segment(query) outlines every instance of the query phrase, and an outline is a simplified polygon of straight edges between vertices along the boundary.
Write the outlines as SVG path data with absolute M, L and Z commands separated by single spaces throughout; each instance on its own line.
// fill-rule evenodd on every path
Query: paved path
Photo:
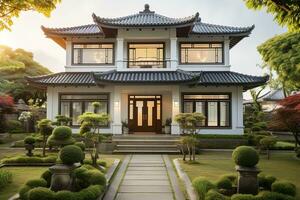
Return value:
M 122 181 L 118 189 L 115 199 L 118 200 L 180 200 L 184 200 L 184 194 L 180 191 L 177 178 L 168 156 L 164 155 L 144 155 L 138 154 L 132 156 Z

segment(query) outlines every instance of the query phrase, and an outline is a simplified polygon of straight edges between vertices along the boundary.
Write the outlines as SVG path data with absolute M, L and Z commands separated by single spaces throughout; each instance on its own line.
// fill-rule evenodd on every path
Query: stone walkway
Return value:
M 122 181 L 118 189 L 117 193 L 115 197 L 116 200 L 157 200 L 184 200 L 184 194 L 180 191 L 177 178 L 168 156 L 164 155 L 144 155 L 139 154 L 135 155 L 132 155 L 131 159 L 128 164 L 128 166 Z

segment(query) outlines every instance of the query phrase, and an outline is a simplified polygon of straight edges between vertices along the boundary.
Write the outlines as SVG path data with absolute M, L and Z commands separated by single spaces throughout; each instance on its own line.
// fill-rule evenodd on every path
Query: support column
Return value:
M 121 92 L 119 88 L 117 87 L 116 86 L 114 90 L 113 107 L 113 113 L 112 126 L 113 134 L 122 134 L 122 130 L 121 115 Z
M 177 54 L 178 56 L 177 49 L 177 39 L 175 36 L 174 38 L 170 38 L 170 65 L 171 69 L 177 70 L 178 60 Z
M 244 130 L 243 119 L 243 88 L 241 87 L 237 87 L 236 92 L 238 93 L 236 94 L 237 100 L 237 124 L 236 128 L 240 131 L 240 134 L 243 134 Z
M 116 58 L 116 64 L 117 70 L 122 70 L 124 67 L 124 39 L 122 38 L 117 38 L 117 43 Z
M 230 57 L 229 53 L 230 49 L 230 40 L 228 39 L 224 41 L 224 64 L 225 66 L 229 66 L 230 64 Z
M 175 120 L 176 115 L 180 113 L 180 91 L 179 86 L 173 86 L 172 89 L 172 116 L 171 133 L 173 135 L 179 135 L 180 133 L 180 128 L 178 124 Z

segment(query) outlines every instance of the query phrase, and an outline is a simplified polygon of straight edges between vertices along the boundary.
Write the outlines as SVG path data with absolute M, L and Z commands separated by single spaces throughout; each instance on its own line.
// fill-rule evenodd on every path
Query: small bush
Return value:
M 278 193 L 277 192 L 263 191 L 264 192 L 260 192 L 257 196 L 257 200 L 295 200 L 295 198 L 291 196 Z
M 64 147 L 63 147 L 61 151 L 60 152 L 60 158 L 63 163 L 69 165 L 71 165 L 78 162 L 82 161 L 84 157 L 84 155 L 82 151 L 78 146 L 73 145 L 69 145 Z
M 297 195 L 296 194 L 296 186 L 293 184 L 289 182 L 281 181 L 277 181 L 273 183 L 271 187 L 272 191 L 275 192 L 288 195 L 293 196 Z
M 10 133 L 19 133 L 24 132 L 23 126 L 21 122 L 17 120 L 8 120 L 6 123 L 6 130 Z
M 76 198 L 76 193 L 70 191 L 66 191 L 62 190 L 64 191 L 58 191 L 55 195 L 55 200 L 72 200 L 76 199 L 75 196 Z
M 247 146 L 240 146 L 235 149 L 232 154 L 232 157 L 236 164 L 241 166 L 248 167 L 253 167 L 257 164 L 259 160 L 259 156 L 257 152 L 254 148 Z
M 20 199 L 24 200 L 28 200 L 28 191 L 31 190 L 31 186 L 30 188 L 28 185 L 24 185 L 20 188 L 19 193 Z
M 232 185 L 236 185 L 237 183 L 237 175 L 235 174 L 226 174 L 220 177 L 222 178 L 220 179 L 225 178 L 226 178 L 230 180 L 232 184 Z
M 45 180 L 47 183 L 47 187 L 49 187 L 51 183 L 52 174 L 50 170 L 48 169 L 42 173 L 41 178 Z
M 207 180 L 203 178 L 199 177 L 198 177 L 193 180 L 192 184 L 199 197 L 199 200 L 205 200 L 205 195 L 209 190 L 214 189 L 217 187 L 214 184 Z
M 39 179 L 33 179 L 26 182 L 26 186 L 27 185 L 32 188 L 39 187 L 47 187 L 47 181 L 41 178 Z
M 66 139 L 57 139 L 53 136 L 55 135 L 50 135 L 47 140 L 47 145 L 50 146 L 63 146 L 70 145 L 75 143 L 75 139 L 72 137 L 70 137 Z
M 52 133 L 55 139 L 62 140 L 66 139 L 70 137 L 71 137 L 72 133 L 72 131 L 70 127 L 66 126 L 60 126 L 56 127 L 53 131 L 53 133 Z
M 77 142 L 73 145 L 75 145 L 81 148 L 82 151 L 85 151 L 86 145 L 85 147 L 85 143 L 81 142 Z
M 4 170 L 1 169 L 0 172 L 0 189 L 6 186 L 6 185 L 11 183 L 12 181 L 12 173 L 10 171 Z
M 7 159 L 2 159 L 1 162 L 6 164 L 11 163 L 11 164 L 14 163 L 55 163 L 57 158 L 55 157 L 57 156 L 50 156 L 43 158 L 44 157 L 39 157 L 33 156 L 35 157 L 19 156 L 15 156 L 17 157 L 5 158 Z
M 104 166 L 102 167 L 107 167 L 107 165 L 106 161 L 102 160 L 98 160 L 97 163 L 99 165 Z
M 39 187 L 31 189 L 28 193 L 28 199 L 31 200 L 54 200 L 54 192 L 47 188 L 43 187 Z
M 258 177 L 259 187 L 261 187 L 266 190 L 271 190 L 271 186 L 276 180 L 277 179 L 273 176 L 267 176 L 263 174 L 259 174 Z
M 254 195 L 248 194 L 234 194 L 231 198 L 231 200 L 257 200 L 257 199 Z
M 31 136 L 27 136 L 24 140 L 24 143 L 27 144 L 34 144 L 36 142 L 35 138 Z
M 223 177 L 216 182 L 216 186 L 220 189 L 224 189 L 228 190 L 232 189 L 232 183 L 230 179 L 228 178 Z
M 209 190 L 205 197 L 205 200 L 226 200 L 229 199 L 225 196 L 214 190 Z
M 103 187 L 99 185 L 93 185 L 89 186 L 90 187 L 84 189 L 79 192 L 78 197 L 81 200 L 95 200 L 100 196 L 103 191 Z
M 100 171 L 96 170 L 88 170 L 86 173 L 86 175 L 88 178 L 90 184 L 93 185 L 100 185 L 105 186 L 106 184 L 106 179 L 104 175 Z

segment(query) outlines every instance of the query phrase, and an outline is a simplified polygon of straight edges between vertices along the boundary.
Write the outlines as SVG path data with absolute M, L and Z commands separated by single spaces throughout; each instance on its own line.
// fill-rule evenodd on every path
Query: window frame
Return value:
M 70 102 L 69 105 L 69 112 L 70 116 L 69 116 L 72 120 L 73 112 L 73 102 L 80 102 L 82 103 L 81 108 L 84 114 L 85 110 L 85 102 L 90 102 L 97 101 L 102 102 L 98 100 L 100 99 L 76 99 L 72 100 L 72 99 L 65 100 L 61 100 L 61 96 L 64 95 L 106 95 L 107 97 L 107 101 L 104 102 L 107 102 L 107 114 L 110 114 L 110 93 L 59 93 L 58 96 L 58 114 L 61 115 L 61 102 Z M 81 126 L 79 125 L 73 125 L 71 120 L 70 125 L 70 127 L 78 128 Z M 102 128 L 110 128 L 110 123 L 108 123 L 108 124 L 104 126 L 99 126 Z
M 224 65 L 225 62 L 224 57 L 225 56 L 224 45 L 225 45 L 224 42 L 211 42 L 213 41 L 206 42 L 200 41 L 202 42 L 196 42 L 192 41 L 194 42 L 179 42 L 179 48 L 178 46 L 179 51 L 178 54 L 179 52 L 179 64 L 182 65 L 200 65 L 198 64 L 205 65 Z M 182 62 L 181 55 L 182 57 L 182 49 L 181 45 L 184 44 L 221 44 L 222 46 L 222 62 L 200 62 L 186 63 Z
M 205 125 L 203 126 L 198 126 L 199 128 L 210 129 L 231 129 L 232 127 L 232 93 L 225 93 L 219 92 L 221 93 L 215 92 L 211 93 L 195 92 L 188 92 L 186 93 L 181 93 L 181 112 L 184 113 L 184 102 L 189 102 L 193 102 L 193 112 L 195 112 L 196 108 L 196 102 L 205 102 L 205 114 L 206 116 L 205 121 Z M 208 102 L 217 102 L 217 107 L 218 111 L 217 120 L 218 125 L 216 126 L 208 126 L 208 120 L 207 116 L 208 110 Z M 220 102 L 229 102 L 229 121 L 228 126 L 220 126 L 221 121 L 220 115 L 221 117 L 220 110 Z M 188 99 L 185 101 L 184 99 L 184 95 L 227 95 L 229 96 L 228 100 L 224 99 L 198 99 L 200 100 L 194 99 Z
M 152 41 L 150 42 L 127 42 L 127 69 L 162 69 L 167 67 L 165 62 L 166 60 L 166 43 L 162 41 Z M 133 62 L 134 61 L 130 61 L 130 54 L 129 56 L 130 50 L 130 45 L 132 44 L 162 44 L 163 46 L 163 58 L 162 63 L 163 61 L 163 67 L 161 68 L 152 68 L 154 67 L 148 68 L 141 68 L 143 67 L 137 68 L 133 67 L 129 67 L 129 62 Z
M 73 44 L 72 42 L 71 57 L 71 61 L 72 65 L 79 66 L 85 66 L 89 65 L 96 66 L 111 66 L 115 65 L 115 43 L 113 42 L 74 42 Z M 74 63 L 74 46 L 77 45 L 94 45 L 92 44 L 100 45 L 111 44 L 112 46 L 112 63 Z

